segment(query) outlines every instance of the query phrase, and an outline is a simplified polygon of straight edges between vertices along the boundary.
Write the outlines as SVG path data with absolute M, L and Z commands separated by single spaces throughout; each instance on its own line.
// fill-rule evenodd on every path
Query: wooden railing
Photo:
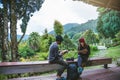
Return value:
M 46 72 L 56 70 L 61 66 L 57 64 L 49 64 L 48 61 L 36 61 L 34 62 L 1 62 L 0 65 L 0 74 L 16 74 L 21 73 L 36 72 Z M 112 58 L 90 58 L 88 62 L 88 65 L 87 66 L 103 65 L 104 65 L 104 68 L 108 68 L 108 64 L 111 64 L 112 62 Z M 77 61 L 70 61 L 67 63 L 77 63 Z

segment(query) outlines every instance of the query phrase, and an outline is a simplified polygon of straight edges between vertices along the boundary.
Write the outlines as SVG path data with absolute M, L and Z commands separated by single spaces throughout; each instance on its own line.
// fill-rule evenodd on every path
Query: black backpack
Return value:
M 67 80 L 78 80 L 79 76 L 77 69 L 78 68 L 76 63 L 71 63 L 68 65 L 67 72 Z

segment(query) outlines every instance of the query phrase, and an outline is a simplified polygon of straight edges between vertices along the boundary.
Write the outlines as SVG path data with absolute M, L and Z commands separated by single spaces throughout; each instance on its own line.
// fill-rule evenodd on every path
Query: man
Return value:
M 49 63 L 54 63 L 62 65 L 62 66 L 64 66 L 59 69 L 58 70 L 57 75 L 57 79 L 55 80 L 65 80 L 61 78 L 64 78 L 60 76 L 62 75 L 62 74 L 67 67 L 68 65 L 62 58 L 63 55 L 68 52 L 67 50 L 61 51 L 59 51 L 59 49 L 58 45 L 60 45 L 63 40 L 62 36 L 61 35 L 57 35 L 56 37 L 56 41 L 51 44 L 49 48 Z

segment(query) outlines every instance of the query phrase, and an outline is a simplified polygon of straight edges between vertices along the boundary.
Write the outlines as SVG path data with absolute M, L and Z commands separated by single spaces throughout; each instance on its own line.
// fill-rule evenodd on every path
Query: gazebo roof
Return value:
M 94 6 L 102 7 L 109 8 L 120 11 L 120 0 L 72 0 L 75 1 L 82 1 L 86 3 L 90 4 Z

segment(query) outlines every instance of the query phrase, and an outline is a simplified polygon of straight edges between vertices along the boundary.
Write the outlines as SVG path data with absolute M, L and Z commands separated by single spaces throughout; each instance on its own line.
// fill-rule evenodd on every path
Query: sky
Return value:
M 53 25 L 55 20 L 57 20 L 63 25 L 67 24 L 68 23 L 79 23 L 79 24 L 87 22 L 89 20 L 93 19 L 97 19 L 98 15 L 98 12 L 96 11 L 97 7 L 84 3 L 80 1 L 64 0 L 45 0 L 45 1 L 42 5 L 42 6 L 39 11 L 35 12 L 28 23 L 26 34 L 28 35 L 33 32 L 37 32 L 41 35 L 43 34 L 45 29 L 49 30 L 48 31 L 48 32 L 52 30 L 54 25 Z M 22 34 L 20 28 L 20 26 L 19 28 L 21 22 L 19 20 L 17 26 L 18 26 L 17 31 L 18 29 L 18 34 Z

